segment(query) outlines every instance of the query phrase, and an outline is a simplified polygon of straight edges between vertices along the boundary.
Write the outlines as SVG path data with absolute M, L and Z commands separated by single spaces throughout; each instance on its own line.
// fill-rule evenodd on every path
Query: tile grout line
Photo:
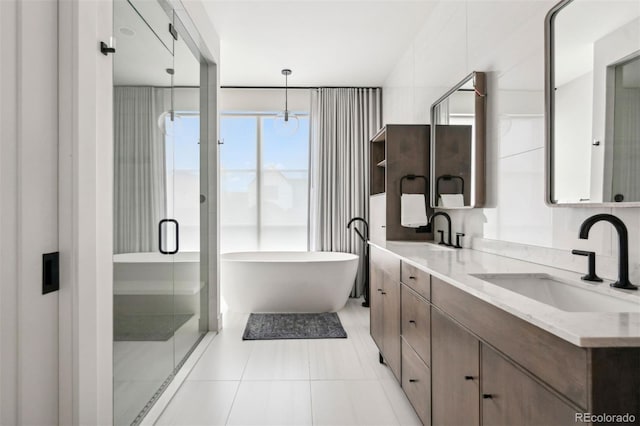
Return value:
M 233 409 L 239 390 L 240 386 L 242 383 L 242 381 L 238 381 L 238 384 L 235 391 L 234 396 L 230 405 L 229 408 L 224 424 L 228 425 L 230 418 L 231 413 Z
M 255 350 L 256 346 L 252 343 L 249 353 L 242 369 L 242 372 L 233 398 L 225 421 L 226 426 L 229 422 L 232 411 L 236 402 L 236 399 L 239 392 L 240 387 L 244 381 L 244 377 L 247 367 L 252 355 Z M 239 337 L 242 338 L 242 336 Z

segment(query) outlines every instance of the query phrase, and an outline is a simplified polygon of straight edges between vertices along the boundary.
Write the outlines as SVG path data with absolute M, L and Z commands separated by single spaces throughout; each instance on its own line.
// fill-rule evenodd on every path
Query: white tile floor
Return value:
M 378 362 L 378 350 L 369 334 L 369 309 L 361 307 L 361 300 L 350 299 L 347 305 L 339 314 L 342 323 L 348 334 L 348 339 L 249 341 L 242 341 L 241 337 L 248 315 L 225 315 L 225 328 L 212 341 L 159 419 L 157 425 L 363 425 L 420 425 L 420 422 L 389 369 Z

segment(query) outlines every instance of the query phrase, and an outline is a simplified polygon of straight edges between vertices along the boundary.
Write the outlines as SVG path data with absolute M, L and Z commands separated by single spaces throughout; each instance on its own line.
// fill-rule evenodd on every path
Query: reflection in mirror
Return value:
M 640 2 L 612 0 L 564 0 L 551 10 L 547 18 L 547 89 L 548 201 L 558 204 L 640 203 L 640 94 Z
M 432 132 L 431 141 L 431 206 L 441 208 L 461 208 L 480 207 L 484 201 L 484 149 L 485 113 L 484 109 L 486 92 L 484 73 L 476 72 L 471 74 L 441 98 L 432 106 L 431 113 Z

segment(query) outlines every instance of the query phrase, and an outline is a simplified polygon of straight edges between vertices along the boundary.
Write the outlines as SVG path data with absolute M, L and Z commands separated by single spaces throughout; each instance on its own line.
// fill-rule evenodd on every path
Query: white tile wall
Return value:
M 487 175 L 487 208 L 452 212 L 454 232 L 466 232 L 464 245 L 469 246 L 472 237 L 477 237 L 566 250 L 577 248 L 593 250 L 604 256 L 615 256 L 617 252 L 617 236 L 609 224 L 595 225 L 588 241 L 578 240 L 579 224 L 588 216 L 602 212 L 612 213 L 623 219 L 629 228 L 631 263 L 640 263 L 640 209 L 617 209 L 549 207 L 544 203 L 544 17 L 557 0 L 536 0 L 494 1 L 471 0 L 463 1 L 439 2 L 413 41 L 404 51 L 383 87 L 383 110 L 385 123 L 429 123 L 429 108 L 434 101 L 472 70 L 488 72 Z M 639 271 L 632 271 L 632 279 L 640 284 Z

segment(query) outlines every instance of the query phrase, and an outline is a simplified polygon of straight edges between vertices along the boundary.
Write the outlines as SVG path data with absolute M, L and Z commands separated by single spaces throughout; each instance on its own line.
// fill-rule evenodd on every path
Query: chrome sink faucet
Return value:
M 632 290 L 639 289 L 629 281 L 628 239 L 628 232 L 624 223 L 616 216 L 609 214 L 596 214 L 586 219 L 580 227 L 579 236 L 580 239 L 588 239 L 589 231 L 594 224 L 601 221 L 605 221 L 611 223 L 615 228 L 618 234 L 619 244 L 619 262 L 618 281 L 610 285 L 616 288 Z

